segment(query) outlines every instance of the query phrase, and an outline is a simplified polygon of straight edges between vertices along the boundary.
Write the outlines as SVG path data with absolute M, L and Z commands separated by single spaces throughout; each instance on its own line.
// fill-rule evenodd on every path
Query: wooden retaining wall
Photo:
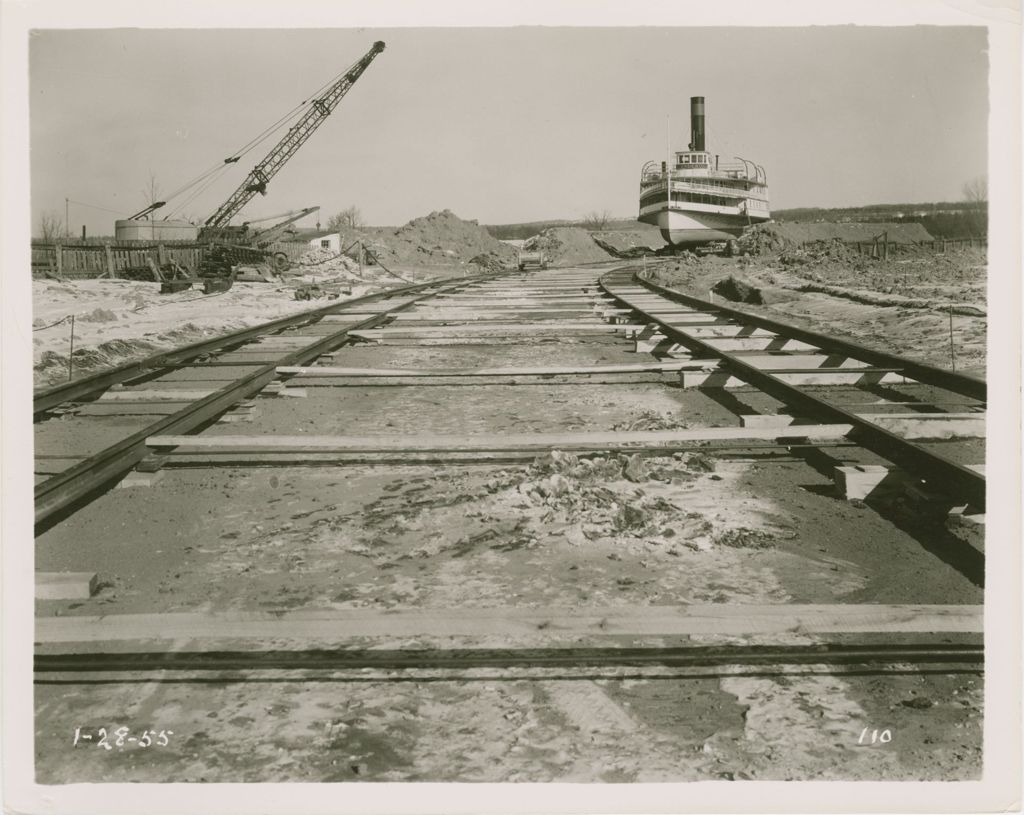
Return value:
M 194 274 L 203 258 L 207 246 L 194 241 L 110 241 L 99 244 L 94 240 L 83 242 L 60 241 L 45 243 L 41 241 L 32 241 L 31 261 L 33 277 L 43 276 L 48 273 L 67 279 L 111 278 L 126 277 L 128 273 L 144 273 L 148 278 L 150 269 L 147 258 L 160 266 L 171 261 L 176 261 Z M 282 242 L 271 245 L 270 250 L 284 252 L 293 262 L 309 249 L 308 243 Z

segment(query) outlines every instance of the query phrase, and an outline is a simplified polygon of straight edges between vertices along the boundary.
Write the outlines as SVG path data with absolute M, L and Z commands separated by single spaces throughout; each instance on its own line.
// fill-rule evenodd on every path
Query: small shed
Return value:
M 316 232 L 305 236 L 311 248 L 315 248 L 326 249 L 334 253 L 341 253 L 341 235 L 337 232 Z

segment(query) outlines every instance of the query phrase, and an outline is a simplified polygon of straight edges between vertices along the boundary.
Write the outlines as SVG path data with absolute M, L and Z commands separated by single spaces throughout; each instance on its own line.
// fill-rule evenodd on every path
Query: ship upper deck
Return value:
M 675 162 L 670 168 L 667 162 L 651 161 L 644 165 L 641 174 L 641 189 L 670 180 L 723 188 L 751 190 L 766 192 L 767 186 L 766 175 L 762 167 L 749 160 L 741 159 L 737 162 L 721 162 L 720 156 L 704 151 L 684 151 L 675 153 Z

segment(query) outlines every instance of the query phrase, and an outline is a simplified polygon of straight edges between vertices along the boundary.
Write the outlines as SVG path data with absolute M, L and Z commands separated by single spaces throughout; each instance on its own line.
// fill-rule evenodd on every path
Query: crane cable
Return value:
M 361 58 L 331 78 L 289 111 L 228 157 L 210 168 L 166 197 L 167 202 L 171 200 L 199 184 L 212 175 L 211 184 L 222 170 L 235 163 L 281 128 L 286 122 L 297 117 L 300 111 L 317 99 L 320 94 L 353 70 Z M 211 185 L 207 184 L 197 193 L 174 209 L 166 218 L 172 217 Z
M 205 183 L 193 192 L 168 214 L 167 218 L 173 217 L 187 207 L 215 183 L 220 178 L 220 172 L 228 165 L 224 165 L 218 169 L 218 172 L 214 173 Z
M 316 100 L 320 94 L 353 70 L 360 60 L 358 60 L 328 80 L 305 99 L 255 137 L 231 156 L 224 160 L 225 164 L 229 162 L 233 163 L 264 141 L 272 133 L 280 129 L 283 123 L 292 118 L 304 107 Z

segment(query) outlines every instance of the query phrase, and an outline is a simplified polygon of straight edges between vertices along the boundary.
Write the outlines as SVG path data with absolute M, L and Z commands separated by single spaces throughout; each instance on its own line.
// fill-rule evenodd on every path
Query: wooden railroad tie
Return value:
M 35 600 L 64 600 L 87 599 L 95 593 L 97 586 L 97 574 L 89 572 L 35 572 Z
M 467 369 L 409 369 L 387 368 L 360 368 L 321 366 L 312 367 L 278 366 L 277 373 L 284 376 L 329 377 L 404 378 L 458 377 L 552 376 L 561 375 L 630 374 L 652 372 L 666 373 L 679 371 L 692 363 L 686 362 L 673 362 L 663 363 L 653 362 L 617 365 L 565 366 L 516 366 Z
M 730 636 L 797 634 L 806 635 L 912 633 L 983 633 L 982 607 L 977 605 L 866 604 L 802 605 L 776 604 L 695 604 L 672 606 L 553 607 L 407 608 L 274 611 L 240 611 L 57 617 L 39 618 L 36 623 L 35 643 L 108 643 L 129 640 L 218 640 L 253 639 L 263 642 L 293 639 L 308 639 L 340 643 L 370 637 L 398 637 L 509 636 L 551 639 L 591 635 L 623 637 Z
M 278 453 L 427 453 L 437 454 L 476 452 L 535 452 L 539 454 L 552 450 L 598 452 L 675 451 L 706 442 L 770 441 L 782 445 L 844 439 L 852 429 L 851 424 L 821 424 L 786 428 L 752 428 L 726 427 L 651 431 L 596 432 L 520 434 L 440 435 L 304 436 L 155 435 L 145 439 L 148 447 L 162 451 L 174 448 L 174 457 L 194 453 L 244 453 L 264 455 Z
M 885 429 L 909 439 L 946 439 L 985 438 L 986 418 L 984 413 L 938 413 L 855 413 L 859 418 L 867 420 Z M 785 414 L 772 415 L 741 415 L 740 419 L 742 427 L 786 427 L 797 428 L 796 417 Z

